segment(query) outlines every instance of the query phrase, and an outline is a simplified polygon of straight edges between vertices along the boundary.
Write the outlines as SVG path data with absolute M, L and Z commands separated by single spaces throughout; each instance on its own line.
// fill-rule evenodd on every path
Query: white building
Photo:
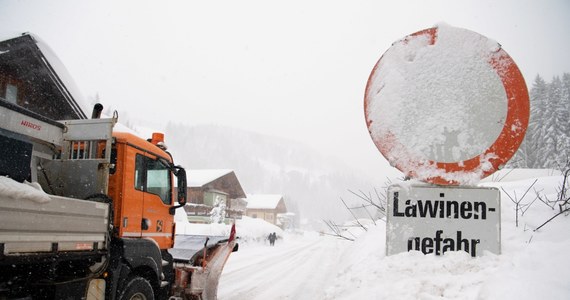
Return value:
M 246 199 L 247 203 L 246 216 L 253 218 L 259 218 L 264 220 L 270 223 L 279 226 L 285 225 L 278 220 L 278 215 L 287 214 L 287 209 L 282 195 L 274 194 L 258 194 L 256 195 L 248 194 Z

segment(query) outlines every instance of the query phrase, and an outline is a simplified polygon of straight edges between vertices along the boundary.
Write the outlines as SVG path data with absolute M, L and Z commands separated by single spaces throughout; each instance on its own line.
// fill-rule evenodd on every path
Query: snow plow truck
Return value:
M 186 203 L 186 171 L 176 164 L 164 146 L 164 136 L 156 132 L 148 141 L 130 133 L 113 131 L 118 118 L 115 112 L 111 118 L 101 118 L 102 105 L 96 104 L 90 118 L 86 117 L 64 78 L 67 74 L 51 51 L 39 40 L 28 33 L 0 42 L 0 300 L 23 299 L 215 299 L 220 274 L 230 253 L 237 250 L 234 226 L 228 236 L 216 237 L 175 235 L 174 212 Z

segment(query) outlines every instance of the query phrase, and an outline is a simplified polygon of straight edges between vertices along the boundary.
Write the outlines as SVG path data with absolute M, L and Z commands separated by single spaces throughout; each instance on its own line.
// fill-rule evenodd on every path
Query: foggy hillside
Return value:
M 233 169 L 247 194 L 263 193 L 284 195 L 288 209 L 298 214 L 303 218 L 316 220 L 325 219 L 343 220 L 350 217 L 339 198 L 342 197 L 347 201 L 361 202 L 347 190 L 360 191 L 373 191 L 374 187 L 381 187 L 383 183 L 372 184 L 369 178 L 345 165 L 337 159 L 325 156 L 323 151 L 312 149 L 302 144 L 289 140 L 255 133 L 233 128 L 213 125 L 188 126 L 170 123 L 165 130 L 167 137 L 177 137 L 167 141 L 170 150 L 177 159 L 177 163 L 188 169 Z

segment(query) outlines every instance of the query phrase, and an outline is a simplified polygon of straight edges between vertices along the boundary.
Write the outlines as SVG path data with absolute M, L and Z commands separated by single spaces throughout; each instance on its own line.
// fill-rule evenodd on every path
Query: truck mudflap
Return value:
M 174 265 L 176 277 L 172 290 L 171 300 L 178 299 L 192 299 L 213 300 L 217 299 L 217 290 L 220 277 L 226 262 L 232 252 L 237 251 L 237 244 L 235 236 L 235 226 L 233 224 L 230 237 L 183 236 L 177 236 L 177 241 L 180 240 L 179 247 L 189 247 L 187 248 L 174 248 L 170 250 L 175 259 Z M 187 255 L 194 252 L 189 260 L 184 261 L 179 259 L 180 255 Z M 191 247 L 198 240 L 204 241 L 202 248 Z

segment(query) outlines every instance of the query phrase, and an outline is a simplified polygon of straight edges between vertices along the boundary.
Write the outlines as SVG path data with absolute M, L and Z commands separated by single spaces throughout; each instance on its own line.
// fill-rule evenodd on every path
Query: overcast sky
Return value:
M 547 80 L 570 71 L 570 0 L 514 1 L 300 1 L 72 1 L 18 1 L 0 0 L 0 38 L 26 32 L 35 33 L 51 47 L 65 65 L 86 99 L 92 99 L 98 93 L 103 104 L 112 107 L 135 123 L 160 130 L 170 121 L 188 124 L 220 124 L 298 140 L 383 179 L 387 171 L 387 164 L 372 142 L 365 125 L 363 109 L 364 88 L 372 67 L 393 42 L 409 34 L 442 22 L 475 31 L 499 42 L 519 66 L 529 86 L 538 73 Z

